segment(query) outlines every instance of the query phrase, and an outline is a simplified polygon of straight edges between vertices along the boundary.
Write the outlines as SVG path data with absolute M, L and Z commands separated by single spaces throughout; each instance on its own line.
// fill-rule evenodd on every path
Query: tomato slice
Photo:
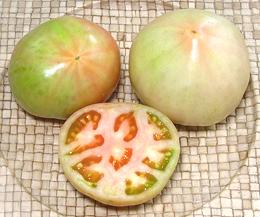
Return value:
M 140 204 L 156 196 L 163 188 L 171 176 L 176 166 L 179 156 L 180 150 L 178 136 L 176 129 L 170 120 L 163 114 L 151 108 L 139 104 L 109 103 L 102 103 L 88 106 L 75 113 L 67 120 L 62 128 L 60 135 L 60 143 L 59 156 L 65 175 L 75 188 L 84 194 L 103 203 L 116 206 L 123 206 Z
M 171 149 L 164 149 L 160 151 L 160 152 L 164 154 L 163 158 L 158 162 L 152 161 L 149 157 L 145 157 L 142 162 L 150 167 L 154 169 L 163 170 L 165 170 L 173 154 L 173 150 Z

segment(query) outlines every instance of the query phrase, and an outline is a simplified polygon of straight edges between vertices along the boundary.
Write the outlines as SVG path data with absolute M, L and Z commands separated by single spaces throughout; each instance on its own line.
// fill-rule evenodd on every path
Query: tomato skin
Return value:
M 65 175 L 74 187 L 82 193 L 102 203 L 115 206 L 124 206 L 135 205 L 146 202 L 156 196 L 161 191 L 168 181 L 172 174 L 177 164 L 180 152 L 179 140 L 177 130 L 169 119 L 163 114 L 152 108 L 138 104 L 124 103 L 101 103 L 88 106 L 81 109 L 68 118 L 61 130 L 59 141 L 60 146 L 59 151 L 59 158 Z M 93 128 L 93 123 L 89 123 L 85 125 L 73 140 L 67 143 L 69 136 L 75 132 L 71 129 L 79 124 L 82 118 L 87 116 L 90 112 L 101 115 L 96 129 Z M 167 128 L 168 132 L 168 137 L 162 137 L 158 141 L 153 135 L 160 134 L 162 128 Z M 158 124 L 150 123 L 151 115 L 156 118 Z M 129 140 L 125 140 L 125 136 L 130 132 L 135 132 L 133 133 Z M 134 125 L 135 131 L 130 130 Z
M 9 68 L 9 79 L 12 92 L 20 106 L 28 112 L 36 116 L 59 119 L 65 119 L 79 109 L 87 105 L 105 101 L 113 92 L 118 82 L 120 74 L 120 56 L 118 47 L 115 41 L 109 33 L 98 25 L 84 19 L 70 16 L 63 16 L 46 22 L 40 25 L 23 37 L 16 46 L 13 52 Z
M 182 9 L 167 13 L 159 17 L 144 27 L 133 41 L 130 52 L 129 65 L 129 71 L 131 82 L 136 94 L 143 103 L 155 108 L 167 115 L 174 123 L 191 126 L 207 126 L 212 125 L 225 119 L 228 115 L 232 113 L 239 104 L 248 85 L 250 74 L 250 67 L 247 48 L 242 35 L 236 26 L 225 18 L 204 10 L 192 9 Z

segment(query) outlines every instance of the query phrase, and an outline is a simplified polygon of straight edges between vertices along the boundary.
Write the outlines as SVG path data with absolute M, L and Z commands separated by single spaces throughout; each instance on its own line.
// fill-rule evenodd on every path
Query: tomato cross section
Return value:
M 62 141 L 60 152 L 60 158 L 64 168 L 65 174 L 76 188 L 88 195 L 95 192 L 93 197 L 104 203 L 111 204 L 124 202 L 125 201 L 118 202 L 119 195 L 126 195 L 122 198 L 130 198 L 135 195 L 139 198 L 145 197 L 145 192 L 153 191 L 156 193 L 161 186 L 169 177 L 177 162 L 179 154 L 179 147 L 177 131 L 169 120 L 157 111 L 143 106 L 129 104 L 124 105 L 119 104 L 120 109 L 116 109 L 117 105 L 111 104 L 107 105 L 103 104 L 98 104 L 97 108 L 92 107 L 81 110 L 69 119 L 65 124 L 62 130 L 60 139 Z M 103 198 L 104 195 L 108 195 L 110 202 Z M 133 201 L 124 203 L 128 204 L 134 204 L 137 202 Z M 82 185 L 89 186 L 82 190 Z M 134 200 L 133 198 L 124 201 Z M 79 184 L 77 180 L 82 180 Z

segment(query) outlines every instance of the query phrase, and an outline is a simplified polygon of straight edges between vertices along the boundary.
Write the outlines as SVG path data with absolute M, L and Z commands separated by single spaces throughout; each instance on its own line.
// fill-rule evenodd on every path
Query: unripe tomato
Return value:
M 105 101 L 112 93 L 116 86 L 119 79 L 120 69 L 120 59 L 119 50 L 115 41 L 109 33 L 98 25 L 84 19 L 70 16 L 64 16 L 46 22 L 40 25 L 23 37 L 14 49 L 9 68 L 9 79 L 12 91 L 18 103 L 23 108 L 28 112 L 34 115 L 42 117 L 60 119 L 65 119 L 75 111 L 87 105 Z
M 180 10 L 168 13 L 157 18 L 145 27 L 137 36 L 132 45 L 130 53 L 130 76 L 132 84 L 138 96 L 144 103 L 157 109 L 171 118 L 173 122 L 184 125 L 199 126 L 206 126 L 211 125 L 223 120 L 226 116 L 233 112 L 240 102 L 249 82 L 250 71 L 248 53 L 242 36 L 238 28 L 225 18 L 206 11 L 194 9 L 188 9 L 186 10 Z

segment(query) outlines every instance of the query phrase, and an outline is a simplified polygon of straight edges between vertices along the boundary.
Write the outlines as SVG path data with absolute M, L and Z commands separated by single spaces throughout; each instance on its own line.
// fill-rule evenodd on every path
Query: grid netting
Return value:
M 152 0 L 146 1 L 120 1 L 95 1 L 84 5 L 69 1 L 62 6 L 55 1 L 25 1 L 17 2 L 20 6 L 2 16 L 1 47 L 0 66 L 4 73 L 0 86 L 0 113 L 1 123 L 0 128 L 1 150 L 9 168 L 25 189 L 36 199 L 58 213 L 68 216 L 80 216 L 93 215 L 97 216 L 142 215 L 152 213 L 163 213 L 178 216 L 186 214 L 193 210 L 198 208 L 215 197 L 230 183 L 241 167 L 247 157 L 250 146 L 256 140 L 256 121 L 259 117 L 256 106 L 259 95 L 259 87 L 256 60 L 255 43 L 253 32 L 254 26 L 246 17 L 254 15 L 254 5 L 248 4 L 246 8 L 242 9 L 242 3 L 233 1 L 217 2 L 209 1 L 188 3 L 187 1 L 174 1 L 165 2 Z M 65 178 L 58 161 L 58 137 L 62 121 L 49 120 L 36 118 L 23 111 L 16 103 L 11 93 L 7 73 L 8 63 L 14 46 L 22 36 L 39 24 L 51 18 L 67 14 L 83 17 L 100 25 L 112 33 L 120 48 L 121 58 L 121 78 L 118 88 L 109 101 L 138 102 L 137 98 L 133 92 L 129 78 L 128 66 L 129 52 L 132 41 L 141 28 L 156 17 L 166 12 L 189 7 L 194 7 L 208 10 L 224 16 L 236 24 L 243 33 L 249 50 L 251 65 L 251 77 L 249 86 L 239 106 L 227 119 L 216 125 L 206 128 L 177 126 L 180 135 L 181 153 L 179 163 L 176 170 L 162 193 L 152 200 L 139 206 L 119 208 L 105 206 L 77 192 Z M 3 15 L 5 8 L 11 8 L 12 1 L 3 1 Z M 44 4 L 50 4 L 51 7 L 44 7 Z

